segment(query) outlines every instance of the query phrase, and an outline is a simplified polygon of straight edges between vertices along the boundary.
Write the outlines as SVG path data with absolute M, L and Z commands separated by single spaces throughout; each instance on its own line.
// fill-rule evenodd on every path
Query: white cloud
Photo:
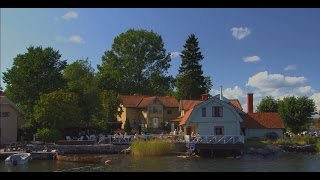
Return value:
M 245 27 L 234 27 L 230 29 L 232 32 L 232 36 L 239 40 L 243 39 L 244 38 L 250 34 L 251 32 L 249 28 Z
M 243 60 L 245 62 L 256 62 L 261 61 L 261 58 L 258 56 L 247 56 L 249 57 L 244 57 Z
M 85 42 L 81 36 L 77 35 L 74 35 L 70 36 L 68 40 L 71 42 L 81 44 L 81 43 L 85 43 Z
M 315 103 L 317 107 L 318 113 L 320 109 L 320 92 L 316 93 L 314 93 L 310 98 L 314 99 Z
M 180 57 L 181 53 L 182 52 L 171 52 L 170 55 L 171 59 L 175 58 Z
M 296 65 L 289 65 L 285 67 L 284 70 L 287 71 L 292 70 L 296 70 L 297 66 L 296 68 Z
M 238 86 L 233 87 L 235 88 L 227 88 L 223 90 L 223 96 L 229 99 L 239 99 L 244 97 L 244 95 L 243 90 Z
M 77 19 L 78 17 L 78 13 L 74 11 L 70 11 L 68 12 L 62 16 L 63 19 L 68 20 Z
M 314 92 L 314 90 L 310 87 L 312 86 L 301 86 L 303 87 L 298 87 L 297 90 L 297 92 L 301 94 L 305 94 Z
M 302 76 L 298 77 L 285 76 L 281 74 L 268 74 L 268 71 L 264 71 L 256 74 L 251 77 L 250 76 L 246 85 L 247 86 L 255 87 L 255 88 L 267 90 L 275 89 L 285 87 L 299 87 L 304 85 L 307 79 L 306 78 Z

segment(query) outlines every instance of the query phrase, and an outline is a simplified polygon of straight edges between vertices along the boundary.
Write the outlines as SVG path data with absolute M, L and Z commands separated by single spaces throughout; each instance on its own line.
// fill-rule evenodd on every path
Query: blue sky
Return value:
M 114 38 L 121 33 L 126 31 L 130 28 L 152 30 L 162 36 L 167 52 L 172 52 L 172 60 L 169 74 L 176 75 L 181 61 L 179 55 L 189 34 L 194 33 L 198 39 L 200 48 L 204 56 L 202 63 L 204 74 L 210 76 L 213 83 L 212 95 L 216 94 L 222 84 L 224 96 L 231 98 L 238 98 L 246 111 L 246 92 L 254 92 L 254 105 L 267 95 L 271 95 L 278 99 L 289 95 L 306 96 L 313 98 L 320 110 L 320 87 L 319 78 L 320 56 L 320 9 L 217 9 L 213 8 L 203 9 L 180 9 L 170 8 L 130 9 L 126 8 L 122 9 L 71 9 L 67 8 L 37 9 L 5 9 L 1 8 L 1 73 L 12 66 L 13 59 L 17 54 L 26 52 L 26 48 L 31 45 L 36 46 L 51 47 L 60 51 L 63 59 L 67 59 L 70 64 L 77 59 L 89 58 L 94 68 L 101 63 L 101 57 L 106 50 L 110 50 Z M 1 81 L 2 87 L 6 85 Z

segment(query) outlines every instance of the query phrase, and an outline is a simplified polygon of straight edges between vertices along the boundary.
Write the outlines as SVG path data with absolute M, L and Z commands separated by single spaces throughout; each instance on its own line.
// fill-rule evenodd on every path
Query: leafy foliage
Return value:
M 172 86 L 173 78 L 170 76 L 166 76 L 167 71 L 170 66 L 170 54 L 167 55 L 161 36 L 151 31 L 130 29 L 126 32 L 121 34 L 115 38 L 111 50 L 105 52 L 102 58 L 102 65 L 97 67 L 99 71 L 98 76 L 101 88 L 107 90 L 113 90 L 121 94 L 132 94 L 137 93 L 149 95 L 163 95 L 168 92 L 173 88 Z
M 102 112 L 100 116 L 100 118 L 95 119 L 95 124 L 102 129 L 103 129 L 109 132 L 116 129 L 121 128 L 121 123 L 118 122 L 116 117 L 122 113 L 122 110 L 120 106 L 121 101 L 119 95 L 114 91 L 108 90 L 110 91 L 105 90 L 107 91 L 103 91 L 100 96 L 101 98 L 101 106 Z
M 176 80 L 177 90 L 177 94 L 178 98 L 185 99 L 200 99 L 201 94 L 208 93 L 212 87 L 212 83 L 209 77 L 203 76 L 202 65 L 200 65 L 200 61 L 204 58 L 198 46 L 198 40 L 193 33 L 191 34 L 186 41 L 184 48 L 181 55 L 182 60 Z
M 30 46 L 32 47 L 27 48 L 28 53 L 22 54 L 18 54 L 14 59 L 12 68 L 3 73 L 3 77 L 4 81 L 7 85 L 6 90 L 6 95 L 21 108 L 25 112 L 27 116 L 31 116 L 34 104 L 39 98 L 40 93 L 48 93 L 63 87 L 64 83 L 62 76 L 62 72 L 66 65 L 67 64 L 65 60 L 60 60 L 61 56 L 59 52 L 60 51 L 56 51 L 49 47 L 48 48 L 36 47 Z
M 260 103 L 257 107 L 257 112 L 278 112 L 278 104 L 277 100 L 276 100 L 271 96 L 266 96 L 266 97 L 262 99 Z
M 314 115 L 316 111 L 316 108 L 314 100 L 304 96 L 302 97 L 288 96 L 290 97 L 285 97 L 284 99 L 279 101 L 279 112 L 286 125 L 286 127 L 294 133 L 297 133 L 303 131 L 307 129 L 306 125 L 308 121 L 312 119 L 312 115 Z
M 81 118 L 78 98 L 76 94 L 71 92 L 66 92 L 62 90 L 58 90 L 60 91 L 56 91 L 46 94 L 41 94 L 40 99 L 36 104 L 34 108 L 34 119 L 36 124 L 45 128 L 50 128 L 57 129 L 63 131 L 67 127 L 78 125 Z
M 62 135 L 60 131 L 56 129 L 41 128 L 43 129 L 38 129 L 36 133 L 36 139 L 38 139 L 45 142 L 54 142 L 60 139 L 61 139 Z
M 64 72 L 63 77 L 67 83 L 67 87 L 68 91 L 74 92 L 79 98 L 79 106 L 81 109 L 81 114 L 83 118 L 80 118 L 83 120 L 82 124 L 89 125 L 92 120 L 94 114 L 99 110 L 99 106 L 96 105 L 100 103 L 99 91 L 97 82 L 96 78 L 94 74 L 94 70 L 91 66 L 87 59 L 85 60 L 78 60 L 67 66 Z

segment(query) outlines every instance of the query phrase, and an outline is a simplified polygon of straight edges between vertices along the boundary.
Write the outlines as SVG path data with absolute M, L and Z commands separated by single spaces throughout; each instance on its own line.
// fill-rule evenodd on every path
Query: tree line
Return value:
M 257 107 L 257 112 L 279 112 L 279 113 L 281 117 L 284 121 L 286 129 L 294 133 L 298 133 L 304 131 L 308 129 L 308 123 L 313 123 L 312 119 L 313 120 L 312 116 L 316 114 L 316 106 L 314 100 L 307 97 L 306 96 L 300 97 L 291 96 L 285 97 L 281 100 L 280 99 L 276 100 L 271 96 L 265 96 L 267 97 L 263 98 Z
M 97 73 L 91 65 L 89 59 L 79 59 L 70 64 L 65 60 L 61 59 L 61 53 L 51 47 L 33 46 L 28 47 L 26 53 L 17 55 L 13 60 L 13 66 L 2 74 L 6 85 L 5 94 L 22 109 L 25 114 L 25 123 L 22 131 L 29 137 L 35 133 L 40 137 L 45 137 L 49 140 L 55 140 L 61 138 L 66 127 L 93 127 L 97 130 L 108 132 L 121 126 L 115 126 L 117 119 L 117 115 L 121 114 L 120 101 L 119 95 L 131 95 L 135 93 L 146 95 L 172 95 L 180 99 L 200 99 L 202 94 L 210 91 L 212 84 L 209 76 L 204 76 L 200 62 L 204 58 L 200 50 L 198 39 L 192 34 L 188 37 L 181 53 L 182 62 L 177 77 L 167 75 L 171 60 L 170 55 L 166 50 L 161 36 L 153 31 L 130 29 L 114 38 L 111 49 L 104 52 L 101 64 L 97 66 Z

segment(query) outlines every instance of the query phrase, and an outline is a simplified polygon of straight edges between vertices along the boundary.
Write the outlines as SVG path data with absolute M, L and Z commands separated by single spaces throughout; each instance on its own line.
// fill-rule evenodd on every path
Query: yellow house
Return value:
M 18 141 L 17 140 L 17 129 L 22 125 L 23 121 L 23 112 L 11 101 L 0 91 L 0 144 L 7 144 Z
M 121 106 L 123 113 L 118 117 L 118 121 L 122 121 L 122 129 L 127 118 L 129 120 L 131 127 L 137 128 L 139 125 L 143 125 L 147 128 L 161 128 L 163 124 L 168 124 L 171 120 L 176 119 L 179 115 L 179 104 L 177 100 L 173 97 L 167 96 L 149 96 L 133 95 L 129 96 L 121 96 L 121 102 L 122 100 Z

